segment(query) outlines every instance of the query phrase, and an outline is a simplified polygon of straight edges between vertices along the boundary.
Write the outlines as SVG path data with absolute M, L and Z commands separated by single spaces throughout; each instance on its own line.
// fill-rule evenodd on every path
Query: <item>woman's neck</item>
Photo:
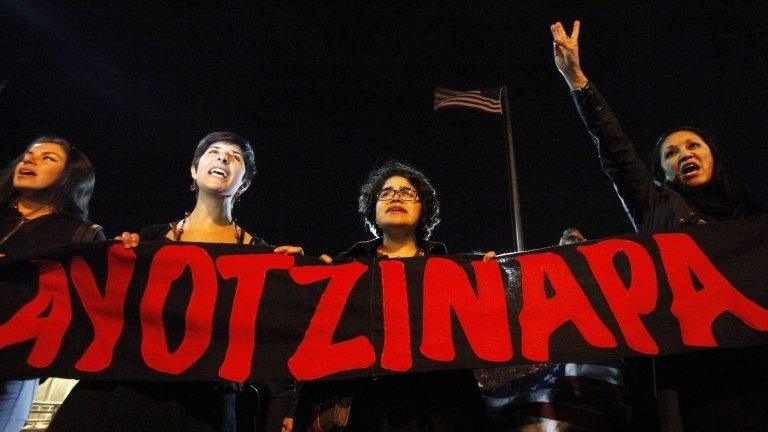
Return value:
M 391 258 L 404 257 L 412 257 L 418 255 L 418 246 L 416 240 L 415 233 L 410 231 L 406 233 L 384 233 L 382 241 L 381 252 Z
M 21 214 L 24 219 L 34 219 L 54 212 L 55 208 L 48 199 L 42 198 L 37 198 L 33 196 L 26 195 L 28 196 L 21 195 L 15 204 L 16 210 Z
M 190 223 L 198 226 L 213 225 L 231 225 L 233 221 L 232 216 L 232 202 L 231 198 L 215 197 L 201 192 L 198 195 L 196 206 L 187 218 Z

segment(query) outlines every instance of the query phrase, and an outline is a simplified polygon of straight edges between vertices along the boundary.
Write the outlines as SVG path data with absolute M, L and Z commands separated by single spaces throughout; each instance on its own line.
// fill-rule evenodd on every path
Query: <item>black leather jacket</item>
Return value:
M 637 153 L 633 143 L 623 130 L 617 118 L 594 84 L 590 83 L 581 90 L 571 92 L 575 104 L 597 147 L 601 165 L 610 178 L 628 216 L 636 231 L 641 232 L 675 229 L 679 227 L 707 223 L 707 215 L 697 214 L 679 193 L 666 185 L 658 184 L 647 167 Z
M 359 242 L 355 244 L 348 250 L 338 255 L 337 259 L 347 260 L 362 257 L 372 257 L 377 255 L 377 248 L 381 245 L 382 241 L 379 237 L 372 240 Z M 417 245 L 423 250 L 426 255 L 447 255 L 447 249 L 445 245 L 441 243 L 424 240 Z

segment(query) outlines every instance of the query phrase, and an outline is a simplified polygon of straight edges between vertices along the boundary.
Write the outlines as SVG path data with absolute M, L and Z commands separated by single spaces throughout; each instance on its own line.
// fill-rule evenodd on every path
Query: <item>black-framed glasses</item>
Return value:
M 381 201 L 388 201 L 394 199 L 396 195 L 403 201 L 414 201 L 418 200 L 418 194 L 416 190 L 408 187 L 402 187 L 404 188 L 397 189 L 387 188 L 380 191 L 377 195 L 377 199 Z

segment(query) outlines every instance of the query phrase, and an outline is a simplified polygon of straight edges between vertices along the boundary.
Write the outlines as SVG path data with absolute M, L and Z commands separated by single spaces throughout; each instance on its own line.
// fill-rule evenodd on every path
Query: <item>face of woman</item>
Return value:
M 418 225 L 421 212 L 421 203 L 416 193 L 416 189 L 406 178 L 398 176 L 392 176 L 386 180 L 378 196 L 387 191 L 393 195 L 390 197 L 381 197 L 386 199 L 379 199 L 376 204 L 376 223 L 385 233 L 390 229 L 398 229 L 407 228 L 415 231 Z M 409 199 L 409 196 L 416 199 Z
M 17 165 L 14 170 L 13 185 L 14 189 L 20 192 L 34 192 L 46 190 L 55 184 L 63 172 L 66 165 L 67 158 L 66 151 L 59 144 L 42 142 L 32 145 L 25 153 L 22 160 Z
M 248 185 L 243 179 L 245 174 L 244 156 L 242 150 L 236 145 L 223 142 L 215 142 L 209 146 L 199 160 L 197 167 L 191 167 L 192 176 L 201 191 L 207 191 L 220 196 L 232 196 L 239 191 L 243 192 Z
M 711 182 L 714 170 L 714 160 L 710 148 L 699 135 L 691 131 L 684 130 L 670 134 L 663 142 L 660 149 L 661 162 L 666 180 L 676 182 L 689 188 L 696 188 Z

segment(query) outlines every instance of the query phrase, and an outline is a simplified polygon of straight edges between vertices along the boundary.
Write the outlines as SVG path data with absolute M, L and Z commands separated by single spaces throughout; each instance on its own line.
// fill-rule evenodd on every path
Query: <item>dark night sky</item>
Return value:
M 582 19 L 582 64 L 589 78 L 598 84 L 645 156 L 660 132 L 673 125 L 692 124 L 715 131 L 721 146 L 738 165 L 759 201 L 768 203 L 765 109 L 768 41 L 764 21 L 768 7 L 740 1 L 723 5 L 654 5 L 649 2 L 515 5 L 516 1 L 474 7 L 316 5 L 300 6 L 218 4 L 179 7 L 137 2 L 95 2 L 91 4 L 4 0 L 0 2 L 0 71 L 9 81 L 0 98 L 0 161 L 10 161 L 34 135 L 48 131 L 64 136 L 91 156 L 98 174 L 91 219 L 105 226 L 110 235 L 148 224 L 180 219 L 193 204 L 188 167 L 196 141 L 213 130 L 233 130 L 254 141 L 260 173 L 235 212 L 246 229 L 274 244 L 302 244 L 309 254 L 340 251 L 357 240 L 370 238 L 356 213 L 356 195 L 369 170 L 390 156 L 411 162 L 431 177 L 443 204 L 443 221 L 434 234 L 454 252 L 474 250 L 513 251 L 505 145 L 500 118 L 463 111 L 431 112 L 434 85 L 468 87 L 506 82 L 510 87 L 527 248 L 550 246 L 566 226 L 577 225 L 593 239 L 631 231 L 552 58 L 550 22 Z

